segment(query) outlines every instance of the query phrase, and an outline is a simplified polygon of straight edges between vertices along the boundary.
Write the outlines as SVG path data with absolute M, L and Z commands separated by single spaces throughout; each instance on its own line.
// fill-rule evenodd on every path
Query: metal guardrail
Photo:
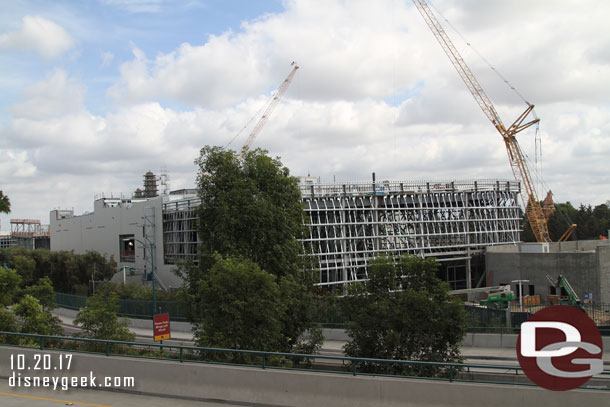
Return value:
M 79 353 L 102 354 L 109 356 L 136 357 L 157 360 L 169 361 L 173 360 L 179 363 L 196 363 L 219 364 L 233 366 L 245 366 L 263 369 L 279 369 L 342 374 L 350 374 L 354 376 L 375 376 L 448 381 L 529 386 L 536 386 L 530 383 L 520 383 L 509 380 L 504 382 L 495 380 L 489 381 L 464 378 L 461 372 L 471 372 L 477 369 L 496 371 L 507 376 L 522 375 L 522 370 L 520 366 L 510 365 L 501 365 L 395 360 L 324 355 L 303 354 L 201 347 L 107 340 L 60 336 L 53 336 L 0 331 L 0 341 L 4 336 L 28 338 L 32 340 L 28 345 L 21 345 L 8 343 L 0 342 L 0 346 L 11 347 L 32 348 Z M 440 368 L 444 369 L 445 376 L 416 376 L 404 374 L 393 374 L 389 372 L 377 373 L 358 370 L 361 365 L 373 366 L 378 365 L 391 367 L 396 366 L 413 366 L 421 368 Z M 335 361 L 341 362 L 341 366 L 345 370 L 338 370 L 334 368 L 322 369 L 319 364 L 314 367 L 306 368 L 285 367 L 277 363 L 278 359 L 292 360 Z M 201 355 L 212 355 L 246 355 L 252 357 L 259 358 L 259 363 L 253 365 L 251 357 L 248 363 L 235 363 L 224 361 L 202 360 Z M 136 349 L 155 349 L 159 350 L 159 356 L 140 356 L 117 352 L 126 347 Z M 90 351 L 68 347 L 61 347 L 68 343 L 80 343 L 89 344 L 100 344 L 103 351 Z M 605 370 L 599 375 L 610 376 L 610 370 Z M 593 390 L 610 390 L 610 388 L 597 388 Z M 195 352 L 199 352 L 199 358 L 195 359 Z

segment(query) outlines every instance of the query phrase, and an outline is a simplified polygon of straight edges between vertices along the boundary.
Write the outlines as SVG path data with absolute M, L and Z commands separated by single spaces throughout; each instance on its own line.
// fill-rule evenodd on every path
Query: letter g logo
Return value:
M 540 386 L 550 390 L 569 390 L 580 386 L 590 379 L 593 375 L 601 373 L 603 369 L 601 336 L 595 324 L 581 309 L 565 306 L 546 307 L 535 314 L 526 322 L 522 324 L 517 346 L 517 352 L 520 364 L 524 372 L 532 381 Z

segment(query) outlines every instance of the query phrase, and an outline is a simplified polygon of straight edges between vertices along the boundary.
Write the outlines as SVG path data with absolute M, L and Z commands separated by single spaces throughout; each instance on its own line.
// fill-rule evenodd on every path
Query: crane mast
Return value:
M 278 89 L 267 107 L 245 142 L 239 155 L 241 157 L 248 150 L 263 127 L 269 117 L 290 85 L 299 67 L 294 61 L 290 66 L 294 66 L 292 70 Z
M 539 201 L 525 157 L 522 152 L 515 135 L 538 122 L 538 118 L 528 121 L 526 119 L 535 106 L 531 105 L 506 129 L 493 104 L 476 78 L 457 50 L 437 19 L 430 9 L 425 0 L 413 0 L 415 5 L 460 76 L 484 113 L 501 135 L 506 147 L 511 168 L 516 179 L 521 182 L 526 194 L 521 194 L 527 217 L 537 241 L 542 242 L 550 242 L 547 223 Z

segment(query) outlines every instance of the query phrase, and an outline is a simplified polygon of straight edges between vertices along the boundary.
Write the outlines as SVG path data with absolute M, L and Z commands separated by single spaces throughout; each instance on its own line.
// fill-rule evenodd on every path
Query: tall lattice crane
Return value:
M 510 163 L 515 178 L 521 182 L 526 194 L 521 194 L 529 223 L 538 242 L 550 242 L 547 223 L 539 201 L 531 175 L 525 158 L 522 152 L 515 135 L 520 132 L 538 122 L 538 118 L 526 122 L 528 116 L 532 111 L 535 105 L 529 105 L 525 111 L 506 129 L 492 102 L 457 50 L 426 2 L 422 0 L 412 0 L 439 43 L 484 113 L 501 135 L 504 141 L 507 150 Z
M 263 127 L 269 117 L 290 85 L 299 67 L 294 61 L 290 64 L 293 68 L 284 81 L 273 96 L 271 101 L 263 113 L 247 139 L 238 155 L 241 158 L 248 150 Z

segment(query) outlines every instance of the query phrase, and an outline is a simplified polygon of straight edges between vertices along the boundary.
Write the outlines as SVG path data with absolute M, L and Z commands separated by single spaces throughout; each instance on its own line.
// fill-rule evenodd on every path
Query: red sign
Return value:
M 602 339 L 598 329 L 593 321 L 582 310 L 567 306 L 551 306 L 537 312 L 521 325 L 521 329 L 517 344 L 517 353 L 520 364 L 525 374 L 536 384 L 546 389 L 560 391 L 570 390 L 586 383 L 593 375 L 601 373 L 603 369 L 602 352 L 603 348 Z
M 157 314 L 159 315 L 154 315 L 153 324 L 154 337 L 154 341 L 158 341 L 170 338 L 170 323 L 169 314 Z

